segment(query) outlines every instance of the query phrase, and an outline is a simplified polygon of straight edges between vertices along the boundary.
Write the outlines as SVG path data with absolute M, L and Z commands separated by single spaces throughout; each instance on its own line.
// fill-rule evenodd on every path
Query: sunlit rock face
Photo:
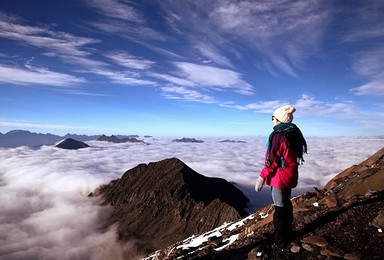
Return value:
M 239 189 L 232 184 L 221 178 L 209 178 L 199 174 L 190 168 L 178 159 L 173 158 L 147 164 L 141 164 L 125 173 L 121 178 L 101 187 L 97 194 L 101 194 L 106 204 L 114 206 L 114 212 L 109 223 L 118 223 L 118 231 L 120 239 L 127 241 L 136 240 L 141 245 L 141 249 L 147 252 L 167 246 L 175 242 L 186 238 L 194 234 L 198 234 L 216 228 L 224 223 L 236 220 L 247 214 L 245 210 L 248 200 Z

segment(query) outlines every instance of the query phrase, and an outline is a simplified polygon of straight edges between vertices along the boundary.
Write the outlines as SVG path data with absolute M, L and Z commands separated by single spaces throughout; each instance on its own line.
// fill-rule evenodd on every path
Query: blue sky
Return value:
M 0 5 L 0 133 L 15 129 L 24 129 L 36 132 L 92 134 L 123 134 L 189 136 L 223 136 L 266 135 L 271 129 L 271 113 L 280 106 L 290 104 L 297 108 L 294 121 L 309 136 L 353 135 L 383 135 L 384 120 L 384 1 L 286 1 L 281 0 L 263 1 L 178 1 L 79 0 L 53 1 L 1 0 Z

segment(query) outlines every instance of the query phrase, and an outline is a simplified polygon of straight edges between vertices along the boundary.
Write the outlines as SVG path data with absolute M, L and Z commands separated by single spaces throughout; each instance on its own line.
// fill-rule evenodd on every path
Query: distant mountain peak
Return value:
M 104 134 L 103 134 L 96 140 L 99 141 L 109 142 L 116 143 L 142 143 L 144 144 L 145 142 L 141 140 L 139 140 L 132 136 L 126 137 L 124 137 L 120 138 L 114 135 L 108 136 Z
M 86 143 L 75 140 L 71 138 L 68 138 L 64 140 L 63 141 L 56 145 L 56 147 L 64 149 L 75 150 L 90 147 Z

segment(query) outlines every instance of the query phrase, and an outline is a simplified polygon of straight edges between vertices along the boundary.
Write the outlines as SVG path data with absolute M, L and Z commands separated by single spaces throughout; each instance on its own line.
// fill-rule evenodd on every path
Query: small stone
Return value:
M 314 248 L 312 245 L 305 243 L 303 243 L 302 246 L 304 249 L 311 252 L 315 250 L 315 246 Z
M 330 256 L 341 257 L 343 253 L 339 248 L 333 245 L 327 244 L 329 245 L 324 246 L 320 252 L 320 254 L 326 256 Z
M 329 208 L 333 208 L 338 206 L 338 202 L 336 198 L 337 197 L 331 196 L 333 197 L 328 197 L 325 199 L 327 207 Z
M 302 239 L 301 242 L 304 243 L 315 245 L 321 247 L 323 247 L 327 245 L 328 243 L 324 237 L 318 236 L 309 236 Z
M 354 252 L 346 254 L 345 254 L 344 258 L 348 260 L 361 260 L 363 258 L 363 254 L 359 252 Z
M 290 250 L 292 251 L 290 252 L 296 253 L 300 252 L 301 248 L 299 245 L 293 245 Z
M 381 230 L 384 229 L 384 211 L 380 211 L 379 213 L 373 221 L 372 224 L 374 226 Z
M 253 249 L 248 253 L 248 260 L 254 260 L 261 259 L 262 255 L 263 257 L 263 253 L 260 249 L 260 248 L 257 247 Z

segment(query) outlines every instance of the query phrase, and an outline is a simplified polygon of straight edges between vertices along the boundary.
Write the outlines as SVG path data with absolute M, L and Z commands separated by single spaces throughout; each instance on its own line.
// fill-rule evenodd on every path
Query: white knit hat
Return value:
M 279 121 L 283 123 L 291 123 L 293 119 L 293 114 L 296 110 L 293 106 L 289 105 L 285 105 L 285 106 L 279 108 L 274 111 L 273 116 Z

